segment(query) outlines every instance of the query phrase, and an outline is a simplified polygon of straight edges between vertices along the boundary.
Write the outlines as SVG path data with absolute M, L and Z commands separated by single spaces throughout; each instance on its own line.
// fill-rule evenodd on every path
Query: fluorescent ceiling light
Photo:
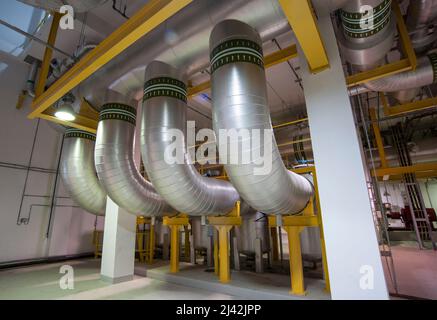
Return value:
M 65 121 L 72 121 L 76 119 L 74 111 L 71 105 L 69 104 L 64 104 L 63 106 L 59 107 L 59 109 L 55 112 L 55 116 L 59 119 Z

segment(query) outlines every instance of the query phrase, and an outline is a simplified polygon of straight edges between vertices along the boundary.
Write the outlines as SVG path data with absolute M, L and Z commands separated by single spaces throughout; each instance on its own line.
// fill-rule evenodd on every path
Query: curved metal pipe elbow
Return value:
M 311 183 L 303 177 L 287 170 L 282 161 L 273 133 L 267 99 L 266 77 L 263 65 L 262 43 L 259 34 L 253 28 L 246 24 L 235 20 L 225 20 L 214 27 L 210 38 L 212 94 L 213 106 L 213 126 L 220 145 L 227 147 L 232 143 L 238 145 L 238 151 L 243 154 L 252 153 L 256 133 L 251 129 L 258 129 L 261 134 L 270 132 L 272 141 L 271 147 L 261 139 L 259 150 L 264 150 L 264 165 L 271 166 L 271 170 L 267 172 L 257 172 L 261 166 L 253 159 L 247 164 L 240 161 L 236 164 L 232 163 L 230 157 L 220 153 L 220 160 L 224 164 L 231 181 L 241 196 L 250 206 L 258 211 L 268 214 L 298 214 L 304 209 L 313 193 L 313 188 Z M 244 141 L 238 138 L 232 141 L 227 138 L 224 142 L 220 136 L 221 129 L 229 130 L 240 130 L 249 131 L 250 137 Z M 265 160 L 270 150 L 272 154 L 271 159 Z
M 365 87 L 373 91 L 380 92 L 392 92 L 417 88 L 432 84 L 435 80 L 435 76 L 437 67 L 437 54 L 430 54 L 430 55 L 422 57 L 418 60 L 418 66 L 415 70 L 396 74 L 379 79 L 368 82 L 364 84 Z
M 97 133 L 95 152 L 95 163 L 96 169 L 99 179 L 110 197 L 115 203 L 129 212 L 136 215 L 153 216 L 161 216 L 165 213 L 174 212 L 156 192 L 151 183 L 144 179 L 140 174 L 134 162 L 133 155 L 133 142 L 135 130 L 136 109 L 126 104 L 115 102 L 104 104 L 99 115 L 99 121 Z
M 96 215 L 104 215 L 106 204 L 106 193 L 102 187 L 96 175 L 94 163 L 94 151 L 96 136 L 85 131 L 74 129 L 67 129 L 65 133 L 65 138 L 62 156 L 60 174 L 63 182 L 71 197 L 80 207 L 89 212 Z
M 229 213 L 239 199 L 239 195 L 235 189 L 229 182 L 201 176 L 192 163 L 190 155 L 186 147 L 186 113 L 187 109 L 186 100 L 186 84 L 180 71 L 162 62 L 154 61 L 148 65 L 145 74 L 145 85 L 141 127 L 141 149 L 145 167 L 149 177 L 159 194 L 173 207 L 179 211 L 191 215 L 217 215 Z M 176 146 L 175 150 L 181 157 L 172 163 L 165 155 L 172 148 L 172 144 Z M 179 133 L 176 142 L 172 142 L 172 137 L 175 133 Z

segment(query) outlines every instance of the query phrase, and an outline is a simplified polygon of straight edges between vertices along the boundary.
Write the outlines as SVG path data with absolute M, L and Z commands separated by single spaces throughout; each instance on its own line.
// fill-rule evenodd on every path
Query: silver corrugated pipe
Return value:
M 436 80 L 437 70 L 437 53 L 433 53 L 418 59 L 418 67 L 412 71 L 400 73 L 365 83 L 364 86 L 372 91 L 381 92 L 392 92 L 417 88 L 432 84 Z
M 391 0 L 350 0 L 342 9 L 340 13 L 342 24 L 342 32 L 338 32 L 338 38 L 342 53 L 347 61 L 356 66 L 361 70 L 372 68 L 380 65 L 383 60 L 391 48 L 394 42 L 396 27 L 396 23 L 395 16 L 391 9 Z M 364 20 L 365 14 L 360 12 L 365 4 L 374 8 L 373 15 L 374 19 Z M 371 23 L 365 23 L 366 21 Z
M 146 69 L 141 128 L 141 149 L 145 167 L 151 181 L 158 192 L 170 205 L 179 211 L 191 215 L 204 215 L 225 214 L 230 212 L 239 198 L 237 191 L 229 182 L 201 176 L 194 166 L 186 147 L 186 110 L 187 90 L 184 77 L 180 71 L 162 62 L 155 61 L 150 63 Z M 183 141 L 177 146 L 179 154 L 183 155 L 183 162 L 170 164 L 165 158 L 166 150 L 174 144 L 171 139 L 173 130 L 179 130 L 182 134 Z
M 81 130 L 73 129 L 67 129 L 65 133 L 65 138 L 62 157 L 60 174 L 63 182 L 71 197 L 80 207 L 89 212 L 96 215 L 104 215 L 106 202 L 106 193 L 103 189 L 96 175 L 94 163 L 94 159 L 95 135 L 89 133 Z
M 263 66 L 263 56 L 260 36 L 253 28 L 246 24 L 235 20 L 224 20 L 213 29 L 210 39 L 212 95 L 213 105 L 213 125 L 217 138 L 221 129 L 260 129 L 262 134 L 265 130 L 272 130 L 270 115 L 267 100 L 266 78 Z M 260 167 L 252 161 L 248 164 L 230 164 L 229 159 L 220 154 L 221 162 L 225 164 L 226 171 L 240 195 L 250 206 L 258 211 L 269 214 L 295 214 L 304 209 L 313 193 L 313 189 L 311 183 L 303 177 L 287 170 L 283 163 L 274 138 L 272 144 L 272 169 L 270 173 L 257 175 L 253 173 Z M 238 150 L 243 154 L 252 151 L 243 149 L 246 144 L 241 141 L 233 141 L 238 144 Z M 266 154 L 262 138 L 260 148 Z M 253 134 L 250 138 L 250 146 L 254 144 Z M 218 143 L 228 145 L 228 141 L 222 141 Z
M 136 113 L 136 109 L 127 104 L 123 99 L 119 100 L 111 98 L 110 102 L 103 105 L 99 116 L 99 120 L 95 151 L 95 161 L 96 169 L 99 179 L 110 197 L 117 205 L 134 214 L 148 216 L 161 216 L 165 212 L 174 211 L 166 205 L 164 201 L 156 192 L 151 183 L 145 180 L 140 174 L 133 160 L 133 142 L 135 130 Z

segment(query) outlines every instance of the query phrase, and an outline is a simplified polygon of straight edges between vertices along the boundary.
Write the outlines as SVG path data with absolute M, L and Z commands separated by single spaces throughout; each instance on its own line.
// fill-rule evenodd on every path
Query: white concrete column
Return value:
M 388 299 L 387 289 L 380 256 L 366 183 L 363 159 L 357 130 L 355 124 L 332 23 L 329 16 L 319 17 L 319 28 L 326 48 L 330 63 L 330 69 L 314 75 L 309 72 L 307 63 L 301 62 L 302 76 L 317 175 L 325 238 L 332 299 Z M 305 57 L 301 51 L 299 57 Z
M 108 282 L 115 283 L 132 280 L 134 273 L 135 251 L 136 223 L 136 216 L 127 212 L 116 204 L 107 196 L 103 241 L 103 246 L 101 266 L 101 279 Z

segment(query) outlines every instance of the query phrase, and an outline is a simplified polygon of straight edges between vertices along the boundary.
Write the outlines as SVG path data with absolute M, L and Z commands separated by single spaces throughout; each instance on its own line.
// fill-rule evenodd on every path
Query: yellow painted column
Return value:
M 303 227 L 289 226 L 284 227 L 288 234 L 289 250 L 290 273 L 291 279 L 291 289 L 290 294 L 297 295 L 305 295 L 306 293 L 304 285 L 303 268 L 302 257 L 301 252 L 300 233 Z
M 137 246 L 139 261 L 142 262 L 144 261 L 144 232 L 140 231 L 137 225 Z
M 148 261 L 149 263 L 153 263 L 154 258 L 155 240 L 155 235 L 154 226 L 151 222 L 150 226 L 149 243 L 149 254 Z
M 230 270 L 229 247 L 229 232 L 233 225 L 218 225 L 216 227 L 219 233 L 219 276 L 220 282 L 224 283 L 228 283 L 230 280 Z
M 179 270 L 179 241 L 180 243 L 179 234 L 179 230 L 180 226 L 178 225 L 170 225 L 171 236 L 170 257 L 170 272 L 173 273 L 177 273 Z

